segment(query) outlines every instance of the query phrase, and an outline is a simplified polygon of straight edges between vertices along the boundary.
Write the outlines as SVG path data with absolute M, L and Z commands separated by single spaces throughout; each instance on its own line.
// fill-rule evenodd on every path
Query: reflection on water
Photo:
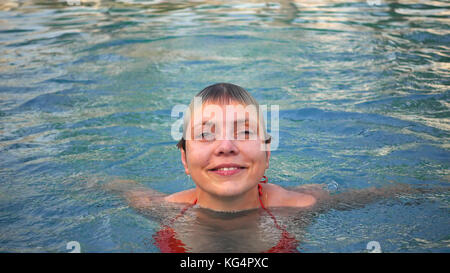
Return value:
M 137 180 L 147 186 L 168 193 L 186 189 L 194 185 L 184 177 L 174 140 L 170 137 L 170 109 L 177 104 L 186 104 L 197 91 L 215 82 L 231 82 L 245 87 L 263 104 L 280 106 L 280 146 L 272 155 L 271 166 L 267 174 L 275 183 L 285 186 L 313 183 L 336 184 L 342 189 L 387 185 L 392 181 L 414 184 L 446 185 L 450 181 L 449 164 L 449 141 L 450 121 L 448 84 L 450 79 L 449 4 L 445 1 L 151 1 L 126 0 L 120 1 L 80 0 L 78 5 L 69 5 L 67 1 L 7 1 L 0 2 L 0 228 L 0 250 L 5 251 L 64 251 L 67 241 L 78 240 L 85 251 L 157 251 L 143 242 L 159 225 L 128 208 L 120 199 L 97 190 L 97 186 L 116 176 Z M 332 212 L 320 216 L 306 228 L 304 251 L 361 251 L 366 242 L 379 239 L 385 251 L 443 251 L 448 247 L 448 194 L 425 197 L 418 202 L 384 205 L 344 213 Z M 379 215 L 391 215 L 389 219 Z

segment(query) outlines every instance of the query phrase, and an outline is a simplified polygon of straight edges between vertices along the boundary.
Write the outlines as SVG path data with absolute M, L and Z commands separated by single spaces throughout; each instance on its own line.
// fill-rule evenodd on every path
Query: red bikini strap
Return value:
M 261 184 L 258 184 L 259 200 L 260 204 L 263 209 L 265 209 L 265 207 L 263 203 L 261 198 L 262 196 L 262 188 Z
M 277 228 L 283 231 L 285 231 L 285 229 L 279 225 L 276 219 L 272 213 L 267 209 L 265 207 L 263 204 L 261 197 L 262 195 L 262 185 L 260 184 L 258 184 L 259 200 L 262 208 L 272 217 Z M 263 176 L 264 180 L 262 181 L 259 182 L 261 183 L 266 183 L 268 182 L 268 178 L 265 176 Z
M 265 207 L 263 203 L 261 198 L 262 196 L 262 188 L 261 184 L 258 184 L 259 200 L 262 208 L 265 209 Z M 259 182 L 261 183 L 266 183 L 268 182 L 268 178 L 265 176 L 263 176 L 263 179 L 265 179 Z
M 262 185 L 260 184 L 258 184 L 259 198 L 260 203 L 262 208 L 270 215 L 273 220 L 276 227 L 281 231 L 284 237 L 287 233 L 288 236 L 289 234 L 284 227 L 279 224 L 278 223 L 275 217 L 270 211 L 269 209 L 266 209 L 263 203 L 261 198 L 262 194 Z M 261 181 L 261 183 L 265 183 L 268 181 L 267 177 L 264 176 L 265 180 L 263 181 Z
M 259 182 L 261 183 L 267 183 L 268 182 L 268 178 L 265 176 L 263 176 L 263 179 L 265 179 Z
M 172 225 L 177 219 L 183 215 L 184 215 L 184 214 L 187 210 L 195 205 L 196 205 L 197 201 L 197 198 L 196 198 L 193 203 L 194 204 L 189 204 L 180 211 L 180 213 L 169 221 L 169 225 Z

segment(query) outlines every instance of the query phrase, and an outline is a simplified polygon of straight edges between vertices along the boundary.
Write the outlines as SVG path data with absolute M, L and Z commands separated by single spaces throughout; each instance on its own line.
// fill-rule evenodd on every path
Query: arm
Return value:
M 144 209 L 148 209 L 152 207 L 157 203 L 161 202 L 165 195 L 153 189 L 147 188 L 132 180 L 126 180 L 116 179 L 111 182 L 105 185 L 104 184 L 104 189 L 110 191 L 119 195 L 125 198 L 129 205 L 134 208 L 140 210 Z
M 449 187 L 418 188 L 414 188 L 407 184 L 397 183 L 386 187 L 377 188 L 373 187 L 362 189 L 351 190 L 336 194 L 331 194 L 326 190 L 324 189 L 325 185 L 317 184 L 303 185 L 293 189 L 294 191 L 301 192 L 314 196 L 317 201 L 318 208 L 327 210 L 329 209 L 346 210 L 363 207 L 368 204 L 376 202 L 385 199 L 394 198 L 403 194 L 418 194 L 438 192 L 444 192 L 449 190 Z
M 328 207 L 340 210 L 345 210 L 364 207 L 365 205 L 379 201 L 383 199 L 391 198 L 395 198 L 399 195 L 409 193 L 413 193 L 413 189 L 408 185 L 404 184 L 395 185 L 381 188 L 372 187 L 363 189 L 349 190 L 351 191 L 344 192 L 330 196 L 328 204 L 324 204 Z
M 330 208 L 333 208 L 341 210 L 353 209 L 354 208 L 363 207 L 368 204 L 376 202 L 383 199 L 395 198 L 401 195 L 407 195 L 409 194 L 414 195 L 429 193 L 441 193 L 450 191 L 450 187 L 439 187 L 435 186 L 431 187 L 428 184 L 424 187 L 412 187 L 411 185 L 403 183 L 396 183 L 386 187 L 377 188 L 373 187 L 365 189 L 353 190 L 334 195 L 331 196 L 329 204 Z

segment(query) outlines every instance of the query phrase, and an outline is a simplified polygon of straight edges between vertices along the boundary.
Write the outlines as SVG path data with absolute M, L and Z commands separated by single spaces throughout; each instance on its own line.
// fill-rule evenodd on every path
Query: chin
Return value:
M 219 186 L 215 188 L 215 194 L 222 197 L 229 197 L 238 196 L 245 193 L 246 192 L 252 187 L 248 185 L 238 185 L 234 184 L 237 182 L 226 182 L 224 183 L 223 183 Z

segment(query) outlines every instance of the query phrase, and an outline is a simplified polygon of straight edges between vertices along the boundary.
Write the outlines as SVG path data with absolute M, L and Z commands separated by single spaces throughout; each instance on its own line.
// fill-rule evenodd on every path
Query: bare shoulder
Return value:
M 280 186 L 273 184 L 263 184 L 263 198 L 265 198 L 267 203 L 269 207 L 310 207 L 314 205 L 317 200 L 312 194 L 304 193 L 288 190 Z
M 164 198 L 164 201 L 172 203 L 192 203 L 195 198 L 195 188 L 191 189 L 190 189 L 179 192 L 172 194 L 169 195 Z

